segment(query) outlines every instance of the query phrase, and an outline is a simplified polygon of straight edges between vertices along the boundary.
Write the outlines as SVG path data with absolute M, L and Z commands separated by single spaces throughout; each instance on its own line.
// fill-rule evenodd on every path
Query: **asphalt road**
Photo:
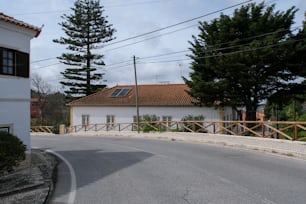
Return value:
M 203 204 L 210 203 L 225 204 L 253 203 L 302 204 L 306 203 L 306 161 L 256 152 L 203 144 L 195 144 L 172 141 L 152 140 L 121 138 L 48 136 L 32 136 L 32 146 L 53 150 L 56 155 L 62 156 L 62 161 L 59 167 L 57 186 L 52 203 L 69 203 L 82 204 L 87 203 L 102 204 Z

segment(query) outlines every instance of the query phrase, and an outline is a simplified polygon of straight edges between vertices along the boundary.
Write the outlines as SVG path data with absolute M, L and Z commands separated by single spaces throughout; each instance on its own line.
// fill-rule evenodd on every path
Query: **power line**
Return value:
M 54 63 L 56 64 L 52 64 L 40 67 L 35 68 L 31 68 L 34 70 L 41 69 L 53 66 L 61 64 L 62 63 Z
M 133 63 L 129 63 L 121 66 L 113 67 L 109 68 L 111 67 L 105 67 L 108 69 L 115 70 L 113 69 L 118 69 L 123 67 L 127 67 L 128 66 L 133 65 Z
M 183 51 L 178 51 L 162 54 L 156 55 L 144 57 L 140 57 L 140 59 L 146 59 L 160 57 L 171 55 L 178 54 L 190 51 L 188 50 L 181 50 Z
M 51 57 L 53 58 L 48 58 L 37 60 L 31 62 L 31 64 L 37 63 L 50 60 L 56 59 L 56 57 Z
M 105 52 L 106 52 L 119 49 L 125 47 L 133 45 L 146 41 L 161 37 L 167 35 L 180 31 L 185 30 L 192 27 L 197 26 L 197 24 L 195 24 L 179 29 L 169 32 L 165 33 L 155 36 L 148 38 L 135 42 L 124 45 L 117 47 L 105 50 Z M 101 48 L 105 47 L 103 45 L 95 47 L 98 49 Z
M 224 43 L 220 43 L 212 45 L 208 45 L 207 48 L 219 47 L 220 46 L 224 45 L 229 44 L 232 42 L 239 43 L 237 42 L 245 41 L 258 38 L 263 37 L 274 34 L 286 31 L 290 31 L 290 29 L 286 29 L 280 28 L 282 29 L 272 32 L 270 32 L 257 35 L 244 38 L 239 39 L 234 41 L 229 41 Z M 150 56 L 142 57 L 139 58 L 141 59 L 154 58 L 158 57 L 162 57 L 167 55 L 171 55 L 181 53 L 187 52 L 190 50 L 183 50 L 181 51 L 177 51 L 163 54 Z M 208 51 L 217 51 L 229 49 L 242 46 L 243 45 L 248 45 L 251 43 L 249 42 L 250 43 L 241 44 L 225 47 L 217 48 L 210 50 L 208 48 Z M 294 27 L 292 31 L 293 31 L 303 26 L 297 26 L 295 27 Z
M 109 46 L 115 44 L 116 44 L 127 41 L 133 39 L 141 37 L 154 33 L 171 28 L 180 25 L 197 20 L 201 18 L 206 17 L 210 15 L 218 13 L 223 11 L 226 10 L 242 5 L 249 2 L 254 1 L 252 0 L 248 0 L 241 3 L 240 3 L 215 11 L 193 18 L 177 23 L 161 28 L 148 32 L 137 35 L 132 37 L 127 37 L 129 38 L 124 39 L 111 43 L 105 45 L 104 48 L 105 46 Z
M 231 52 L 225 53 L 219 53 L 217 54 L 200 57 L 195 57 L 195 59 L 202 59 L 217 57 L 228 56 L 228 55 L 232 55 L 244 52 L 249 52 L 258 50 L 262 49 L 276 47 L 285 44 L 289 43 L 288 41 L 284 41 L 276 44 L 268 45 L 260 47 L 248 49 L 239 50 Z M 190 61 L 194 60 L 194 59 L 186 58 L 187 59 L 183 59 L 169 60 L 161 61 L 143 62 L 144 63 L 148 64 L 163 63 L 167 63 L 183 61 Z M 300 40 L 290 40 L 290 42 L 297 42 L 302 41 L 302 39 Z
M 149 1 L 139 1 L 133 2 L 126 4 L 117 4 L 103 5 L 103 7 L 110 8 L 128 7 L 130 6 L 141 5 L 146 4 L 159 3 L 167 1 L 172 1 L 170 0 L 153 0 Z M 71 8 L 70 10 L 66 9 L 68 10 L 51 10 L 39 11 L 31 12 L 17 13 L 12 15 L 15 16 L 19 16 L 32 15 L 51 14 L 62 13 L 66 13 L 71 11 Z
M 137 5 L 150 4 L 155 3 L 159 3 L 167 1 L 167 0 L 156 0 L 154 1 L 144 1 L 132 2 L 128 4 L 124 4 L 112 5 L 105 5 L 106 8 L 110 8 L 123 7 L 133 6 Z M 168 0 L 169 1 L 171 0 Z
M 244 38 L 240 39 L 237 41 L 235 41 L 235 43 L 263 37 L 274 34 L 286 31 L 290 31 L 290 29 L 283 29 L 284 28 L 277 30 L 277 31 L 265 33 L 257 35 Z M 142 57 L 138 58 L 140 59 L 147 59 L 161 57 L 187 52 L 190 50 L 183 50 L 182 51 L 178 51 L 162 54 L 150 56 Z M 238 47 L 245 45 L 249 45 L 251 43 L 244 43 L 246 44 L 241 44 L 225 47 L 218 48 L 214 49 L 209 49 L 206 51 L 220 51 L 233 48 Z M 224 45 L 229 44 L 234 41 L 228 41 L 230 42 L 220 43 L 216 44 L 207 46 L 207 48 L 211 48 L 220 46 Z M 122 61 L 117 63 L 106 65 L 102 68 L 108 68 L 111 66 L 122 64 L 123 63 L 130 62 L 133 60 L 125 60 L 127 61 Z M 47 58 L 45 59 L 37 60 L 32 62 L 32 64 L 53 59 L 57 59 L 55 58 Z M 33 70 L 45 68 L 56 65 L 57 65 L 62 63 L 55 63 L 57 64 L 53 64 L 40 67 L 36 68 L 32 68 L 35 69 Z M 295 27 L 294 27 L 292 31 L 293 31 L 303 26 L 297 26 Z M 180 60 L 173 60 L 175 62 Z
M 125 60 L 127 61 L 122 61 L 120 62 L 107 65 L 104 66 L 107 67 L 108 67 L 120 64 L 128 62 L 132 62 L 134 60 Z

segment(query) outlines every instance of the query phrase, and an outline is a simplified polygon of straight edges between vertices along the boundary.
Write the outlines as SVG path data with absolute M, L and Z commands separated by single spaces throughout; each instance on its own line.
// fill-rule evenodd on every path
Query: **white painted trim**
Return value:
M 37 32 L 30 28 L 28 28 L 21 26 L 17 25 L 13 23 L 2 21 L 0 21 L 0 28 L 2 28 L 8 30 L 12 32 L 19 33 L 23 35 L 28 36 L 31 38 L 34 38 Z M 31 26 L 36 27 L 34 26 L 29 24 L 27 25 Z

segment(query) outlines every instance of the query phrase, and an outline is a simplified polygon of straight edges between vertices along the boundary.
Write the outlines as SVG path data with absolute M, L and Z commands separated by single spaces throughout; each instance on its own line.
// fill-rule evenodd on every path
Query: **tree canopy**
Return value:
M 305 56 L 305 51 L 301 47 L 301 42 L 305 43 L 305 37 L 295 35 L 291 27 L 294 23 L 294 17 L 297 9 L 292 7 L 285 11 L 275 11 L 275 5 L 267 6 L 263 3 L 258 4 L 252 3 L 235 10 L 232 16 L 221 14 L 220 18 L 215 19 L 210 22 L 200 22 L 199 27 L 200 33 L 196 36 L 192 36 L 193 40 L 189 42 L 191 46 L 190 50 L 193 53 L 189 56 L 192 60 L 191 67 L 190 80 L 184 78 L 187 85 L 191 88 L 189 94 L 199 100 L 198 105 L 204 105 L 231 106 L 234 108 L 245 107 L 247 115 L 247 120 L 256 120 L 256 110 L 261 101 L 268 99 L 272 95 L 281 90 L 291 90 L 301 82 L 297 82 L 305 79 L 305 63 L 300 58 L 297 54 Z
M 72 14 L 65 14 L 62 16 L 63 22 L 59 23 L 66 36 L 53 40 L 56 43 L 66 45 L 67 53 L 63 53 L 58 59 L 68 67 L 61 73 L 65 78 L 60 83 L 67 87 L 65 92 L 69 95 L 76 97 L 92 94 L 101 88 L 106 87 L 101 82 L 103 75 L 101 71 L 102 66 L 105 65 L 103 61 L 103 56 L 100 51 L 96 51 L 101 45 L 114 39 L 113 35 L 115 31 L 106 19 L 103 15 L 104 10 L 99 0 L 77 0 L 72 9 Z

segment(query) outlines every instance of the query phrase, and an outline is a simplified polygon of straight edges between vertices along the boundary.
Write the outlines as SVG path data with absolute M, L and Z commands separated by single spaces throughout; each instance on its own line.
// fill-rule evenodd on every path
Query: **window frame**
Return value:
M 169 127 L 171 127 L 173 117 L 169 115 L 164 115 L 166 116 L 162 116 L 162 122 L 164 123 Z
M 12 49 L 1 47 L 0 48 L 0 75 L 12 76 L 25 78 L 29 78 L 30 76 L 30 61 L 29 54 L 24 52 L 22 52 Z M 12 64 L 13 62 L 12 69 L 12 73 L 8 73 L 8 71 L 4 72 L 4 66 L 8 66 L 6 67 L 9 68 L 9 63 L 5 63 L 4 60 L 5 58 L 9 58 L 4 56 L 4 52 L 12 53 L 13 55 Z
M 87 127 L 89 125 L 90 121 L 90 115 L 88 114 L 82 114 L 82 127 Z
M 111 125 L 113 127 L 115 124 L 115 115 L 109 114 L 107 115 L 106 116 L 106 123 L 107 125 Z
M 8 126 L 0 126 L 0 133 L 1 131 L 4 132 L 10 133 L 10 127 Z

